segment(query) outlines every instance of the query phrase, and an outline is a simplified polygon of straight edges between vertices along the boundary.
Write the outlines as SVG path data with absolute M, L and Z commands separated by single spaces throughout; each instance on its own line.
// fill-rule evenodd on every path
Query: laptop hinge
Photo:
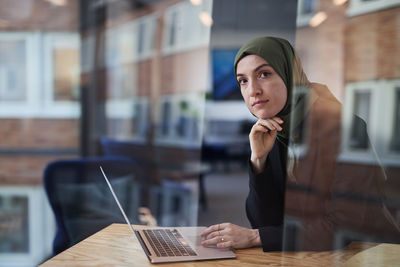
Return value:
M 142 247 L 145 252 L 145 253 L 149 259 L 150 260 L 151 253 L 150 252 L 142 238 L 139 232 L 140 231 L 135 230 L 136 237 L 137 237 Z

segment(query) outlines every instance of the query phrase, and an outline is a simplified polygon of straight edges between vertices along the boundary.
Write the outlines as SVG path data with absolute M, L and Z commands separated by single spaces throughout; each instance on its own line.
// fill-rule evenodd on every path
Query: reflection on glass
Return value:
M 177 10 L 176 12 L 175 10 L 171 12 L 170 17 L 169 41 L 168 42 L 169 46 L 172 47 L 176 44 L 177 29 L 178 15 Z
M 29 237 L 28 204 L 28 198 L 21 196 L 0 196 L 0 253 L 18 253 L 29 252 Z
M 172 114 L 171 113 L 171 103 L 168 101 L 167 101 L 163 103 L 162 108 L 162 130 L 161 132 L 163 136 L 168 136 L 170 131 L 171 119 Z
M 304 0 L 300 1 L 301 5 L 300 14 L 304 15 L 312 13 L 314 10 L 315 0 Z
M 59 100 L 76 101 L 78 100 L 77 80 L 78 76 L 79 56 L 79 49 L 69 49 L 65 48 L 63 49 L 55 49 L 53 52 L 54 76 L 54 100 L 59 101 Z
M 0 39 L 0 101 L 22 101 L 26 100 L 26 42 L 22 40 L 9 41 Z
M 365 122 L 367 123 L 369 122 L 370 102 L 371 92 L 356 92 L 354 98 L 354 111 L 356 115 L 360 117 L 360 118 L 353 117 L 351 132 L 350 146 L 351 148 L 360 149 L 367 149 L 369 145 L 368 144 L 368 138 L 366 130 Z M 362 118 L 363 120 L 359 119 Z
M 394 123 L 393 121 L 394 127 L 393 125 L 392 139 L 390 149 L 395 152 L 400 152 L 400 89 L 398 86 L 396 89 L 395 99 L 394 114 Z
M 141 54 L 143 52 L 144 48 L 145 33 L 146 29 L 146 24 L 144 22 L 140 22 L 139 24 L 138 41 L 138 54 Z

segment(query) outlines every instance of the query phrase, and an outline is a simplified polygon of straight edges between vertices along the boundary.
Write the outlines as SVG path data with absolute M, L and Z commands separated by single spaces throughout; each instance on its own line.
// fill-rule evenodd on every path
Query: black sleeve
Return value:
M 281 249 L 282 237 L 283 213 L 284 209 L 284 178 L 279 158 L 279 149 L 277 144 L 275 144 L 267 159 L 264 171 L 256 175 L 252 170 L 251 166 L 249 166 L 249 193 L 246 202 L 246 212 L 252 228 L 259 229 L 260 236 L 263 248 L 264 251 L 279 250 Z
M 277 226 L 267 226 L 258 228 L 263 250 L 264 252 L 273 251 L 281 251 L 283 247 L 282 240 L 283 242 L 283 227 L 284 226 L 281 225 Z

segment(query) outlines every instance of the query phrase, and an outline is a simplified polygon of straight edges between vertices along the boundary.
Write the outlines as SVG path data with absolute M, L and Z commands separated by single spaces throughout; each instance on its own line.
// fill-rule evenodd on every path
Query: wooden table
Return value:
M 156 266 L 158 265 L 150 264 L 139 243 L 126 224 L 112 224 L 81 242 L 50 259 L 39 266 L 146 266 Z M 163 264 L 157 266 L 248 266 L 322 266 L 326 267 L 331 266 L 365 266 L 365 262 L 359 257 L 362 251 L 366 252 L 374 248 L 378 248 L 382 244 L 353 242 L 344 251 L 310 252 L 270 252 L 264 253 L 261 248 L 253 248 L 236 250 L 237 258 L 235 259 L 204 261 Z M 390 245 L 391 260 L 399 262 L 400 245 Z M 390 264 L 378 264 L 378 266 L 395 266 Z M 388 257 L 377 257 L 386 259 Z M 367 266 L 377 266 L 375 262 L 374 265 Z

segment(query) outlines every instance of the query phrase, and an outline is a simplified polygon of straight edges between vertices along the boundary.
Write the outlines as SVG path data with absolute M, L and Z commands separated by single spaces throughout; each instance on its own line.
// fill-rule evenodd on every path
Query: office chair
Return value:
M 133 142 L 116 140 L 108 137 L 102 137 L 100 141 L 104 155 L 111 156 L 122 156 L 131 158 L 141 166 L 141 175 L 137 175 L 143 178 L 139 180 L 141 187 L 142 205 L 148 208 L 148 214 L 155 219 L 160 226 L 184 226 L 193 225 L 197 216 L 193 210 L 194 201 L 191 190 L 186 185 L 182 183 L 187 175 L 178 167 L 173 164 L 167 163 L 161 164 L 154 161 L 155 155 L 151 155 L 151 151 L 143 145 L 137 144 Z M 182 177 L 174 177 L 181 181 L 171 181 L 168 176 L 162 172 L 167 170 L 172 171 L 177 175 Z
M 84 158 L 72 160 L 62 160 L 53 162 L 48 164 L 44 172 L 44 186 L 51 207 L 54 213 L 56 221 L 56 234 L 53 243 L 53 253 L 57 254 L 87 237 L 112 223 L 117 222 L 125 223 L 123 218 L 108 188 L 100 170 L 98 166 L 102 166 L 114 189 L 121 203 L 132 223 L 137 224 L 138 220 L 139 195 L 134 176 L 136 163 L 131 159 L 124 157 L 110 156 L 108 157 L 100 157 Z

